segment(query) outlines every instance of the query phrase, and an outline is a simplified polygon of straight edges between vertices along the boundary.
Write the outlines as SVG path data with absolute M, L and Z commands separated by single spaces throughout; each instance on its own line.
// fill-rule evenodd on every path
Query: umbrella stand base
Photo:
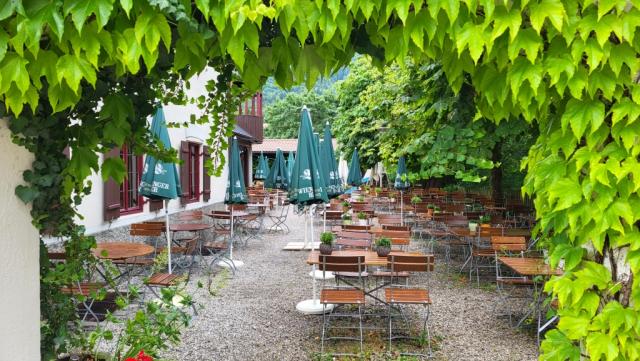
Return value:
M 217 265 L 224 268 L 231 268 L 231 264 L 229 263 L 233 263 L 235 269 L 240 268 L 244 266 L 244 262 L 239 260 L 223 260 L 217 262 Z
M 324 305 L 324 306 L 320 303 L 319 299 L 310 299 L 299 302 L 296 306 L 298 312 L 309 315 L 315 315 L 322 314 L 327 312 L 331 312 L 336 305 L 330 304 Z
M 323 275 L 323 271 L 319 270 L 314 270 L 316 271 L 310 271 L 309 276 L 314 278 L 317 280 L 328 280 L 335 279 L 335 276 L 333 272 L 324 272 L 324 277 Z

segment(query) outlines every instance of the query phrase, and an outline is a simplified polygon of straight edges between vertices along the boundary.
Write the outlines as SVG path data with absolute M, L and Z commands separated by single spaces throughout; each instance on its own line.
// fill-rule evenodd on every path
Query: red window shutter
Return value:
M 155 199 L 150 199 L 149 202 L 150 207 L 150 211 L 155 211 L 163 209 L 164 205 L 164 201 L 163 200 Z
M 209 201 L 210 197 L 211 189 L 211 177 L 208 172 L 205 166 L 206 161 L 210 156 L 209 150 L 207 146 L 203 146 L 203 159 L 202 163 L 203 185 L 203 201 L 205 202 Z
M 182 193 L 181 197 L 181 201 L 183 204 L 188 203 L 188 197 L 191 192 L 189 178 L 189 143 L 182 140 L 180 147 L 180 158 L 181 162 L 180 169 L 180 178 Z
M 120 210 L 121 206 L 120 201 L 120 184 L 110 177 L 104 184 L 104 221 L 112 221 L 120 216 Z M 115 157 L 120 157 L 120 150 L 117 146 L 105 154 L 105 159 Z

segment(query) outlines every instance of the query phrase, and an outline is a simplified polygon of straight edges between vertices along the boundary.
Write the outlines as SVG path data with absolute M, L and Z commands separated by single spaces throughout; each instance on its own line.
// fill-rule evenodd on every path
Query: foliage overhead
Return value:
M 319 94 L 313 91 L 309 91 L 304 93 L 297 93 L 293 92 L 287 93 L 285 97 L 279 100 L 267 107 L 264 115 L 265 125 L 265 137 L 270 138 L 297 138 L 300 124 L 301 110 L 305 104 L 311 113 L 312 125 L 314 132 L 321 134 L 324 126 L 326 122 L 332 123 L 336 114 L 336 97 L 330 92 Z
M 65 124 L 63 112 L 73 110 L 91 92 L 119 93 L 119 80 L 176 75 L 185 79 L 209 66 L 220 68 L 225 88 L 235 68 L 246 88 L 255 90 L 271 74 L 284 87 L 300 82 L 311 84 L 322 74 L 327 74 L 347 64 L 356 52 L 370 55 L 378 66 L 411 56 L 419 63 L 426 59 L 440 59 L 448 82 L 457 93 L 468 80 L 473 85 L 479 115 L 495 122 L 521 117 L 535 124 L 540 134 L 525 163 L 528 172 L 523 190 L 534 196 L 539 225 L 553 265 L 564 259 L 566 273 L 547 284 L 547 290 L 558 299 L 559 329 L 548 333 L 542 345 L 542 359 L 578 359 L 584 355 L 596 360 L 638 359 L 640 352 L 639 342 L 640 279 L 634 276 L 640 271 L 640 200 L 639 145 L 640 88 L 637 83 L 640 13 L 634 1 L 520 0 L 335 1 L 275 0 L 267 5 L 257 0 L 147 0 L 82 0 L 44 1 L 5 1 L 0 4 L 0 98 L 11 115 L 25 117 L 13 131 L 26 147 L 42 156 L 42 148 L 59 148 L 42 129 L 47 125 Z M 76 186 L 97 166 L 90 152 L 115 139 L 135 139 L 126 121 L 114 122 L 117 132 L 106 135 L 84 124 L 84 114 L 73 111 L 75 136 L 65 132 L 63 140 L 74 143 L 69 164 L 57 158 L 51 164 L 59 170 L 49 170 L 50 163 L 36 159 L 33 172 L 24 175 L 29 186 L 15 190 L 23 200 L 32 201 L 46 193 L 59 206 L 62 198 L 82 194 L 83 187 Z M 124 169 L 112 163 L 106 173 L 121 178 Z M 42 209 L 35 209 L 34 222 L 42 228 L 39 217 L 48 217 Z M 105 76 L 116 82 L 104 90 L 98 80 Z M 228 123 L 217 123 L 214 130 L 227 129 Z M 227 89 L 220 88 L 218 94 L 230 95 Z
M 384 162 L 387 169 L 394 169 L 400 156 L 407 156 L 409 176 L 412 181 L 424 180 L 449 176 L 467 182 L 478 182 L 487 178 L 487 170 L 499 166 L 505 160 L 517 157 L 515 161 L 519 163 L 531 142 L 519 142 L 520 153 L 500 153 L 498 159 L 493 159 L 493 149 L 524 133 L 531 132 L 531 125 L 519 119 L 502 122 L 498 125 L 483 119 L 474 119 L 476 112 L 473 88 L 466 82 L 457 94 L 453 93 L 439 64 L 431 63 L 420 65 L 408 60 L 400 65 L 392 65 L 380 71 L 364 58 L 354 61 L 350 75 L 342 82 L 338 83 L 339 112 L 335 127 L 338 140 L 348 155 L 357 144 L 362 155 L 360 159 L 370 167 L 378 161 Z

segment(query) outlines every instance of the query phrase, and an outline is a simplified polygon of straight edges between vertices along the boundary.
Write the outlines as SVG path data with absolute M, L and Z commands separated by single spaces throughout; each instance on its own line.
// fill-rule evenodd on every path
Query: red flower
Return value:
M 125 361 L 153 361 L 153 358 L 150 356 L 145 354 L 144 351 L 145 350 L 141 350 L 136 357 L 137 358 L 130 357 L 124 360 Z

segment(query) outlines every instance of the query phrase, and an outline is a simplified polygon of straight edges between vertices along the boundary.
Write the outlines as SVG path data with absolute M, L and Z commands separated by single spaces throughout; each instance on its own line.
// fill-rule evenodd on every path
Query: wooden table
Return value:
M 93 251 L 95 256 L 102 259 L 117 260 L 122 260 L 150 255 L 155 251 L 154 247 L 146 244 L 127 242 L 112 242 L 108 243 L 99 243 Z
M 498 260 L 520 275 L 533 278 L 534 293 L 533 294 L 533 302 L 529 311 L 521 318 L 517 324 L 518 327 L 526 320 L 528 316 L 534 314 L 539 326 L 544 316 L 542 311 L 543 299 L 542 292 L 537 291 L 544 289 L 544 280 L 549 276 L 562 274 L 561 269 L 553 269 L 540 258 L 516 257 L 499 257 Z M 535 276 L 543 276 L 543 279 L 535 280 Z
M 545 264 L 543 259 L 539 258 L 517 257 L 508 257 L 504 256 L 499 258 L 500 261 L 517 273 L 524 276 L 534 277 L 535 276 L 544 276 L 561 275 L 562 271 L 558 269 L 553 269 L 547 264 Z
M 178 224 L 174 224 L 170 225 L 170 230 L 176 232 L 195 232 L 204 230 L 209 229 L 213 227 L 213 225 L 208 223 L 180 223 Z
M 334 250 L 330 256 L 365 256 L 365 265 L 370 266 L 386 266 L 388 262 L 386 257 L 379 257 L 375 251 L 367 250 Z M 307 264 L 311 265 L 315 265 L 320 264 L 319 255 L 320 255 L 319 251 L 311 251 L 307 259 Z M 392 251 L 389 255 L 422 255 L 422 252 L 412 252 L 396 251 Z
M 123 242 L 98 243 L 93 252 L 96 257 L 101 259 L 113 261 L 118 268 L 119 274 L 114 277 L 110 277 L 107 268 L 97 269 L 98 272 L 105 281 L 111 280 L 115 283 L 114 290 L 119 294 L 118 285 L 125 280 L 128 286 L 130 280 L 130 275 L 138 257 L 142 257 L 155 253 L 155 248 L 149 245 L 141 243 Z

